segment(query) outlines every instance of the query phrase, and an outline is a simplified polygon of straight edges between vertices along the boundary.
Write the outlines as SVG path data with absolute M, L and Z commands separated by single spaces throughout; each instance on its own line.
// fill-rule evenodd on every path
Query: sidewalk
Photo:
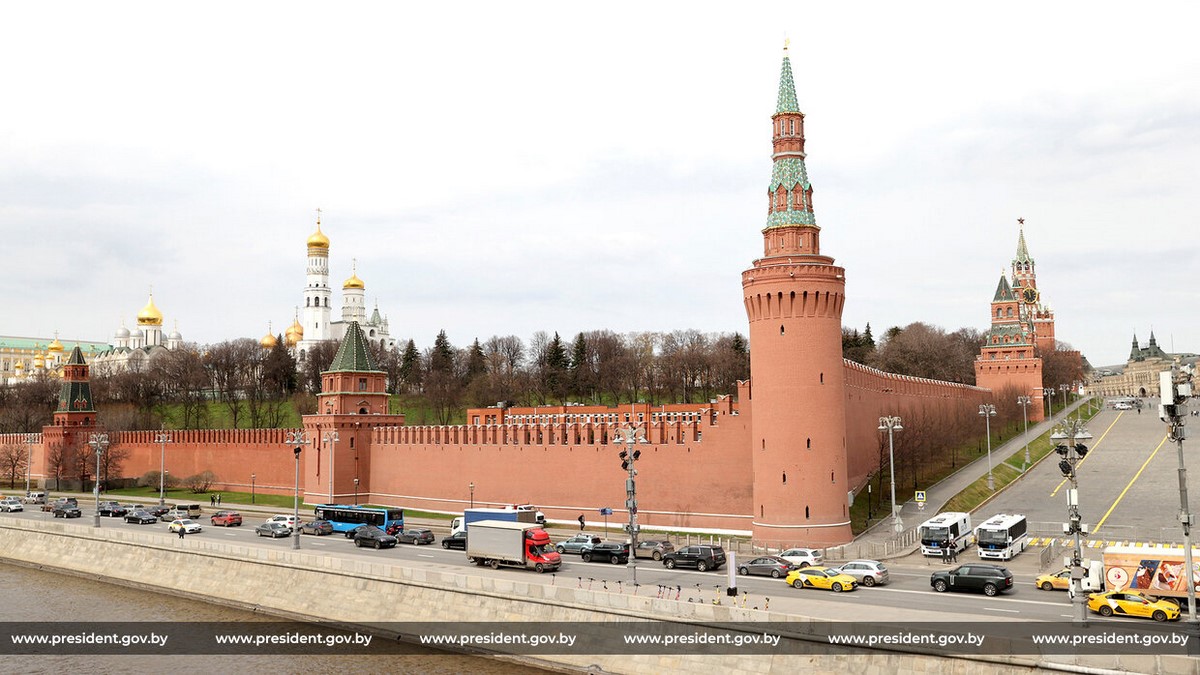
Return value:
M 922 523 L 940 512 L 942 508 L 949 500 L 988 473 L 988 458 L 986 454 L 931 486 L 924 488 L 926 495 L 925 509 L 921 510 L 911 496 L 901 504 L 900 514 L 904 527 L 904 534 L 910 533 Z M 883 545 L 897 538 L 890 518 L 886 517 L 855 538 L 854 544 L 874 544 Z M 1082 399 L 1075 402 L 1054 417 L 1030 426 L 1028 432 L 1031 441 L 1046 433 L 1081 406 L 1087 405 L 1088 399 Z M 997 464 L 1025 447 L 1025 436 L 1022 432 L 1000 446 L 992 448 L 993 465 Z M 919 544 L 915 542 L 899 549 L 892 557 L 900 557 L 915 551 Z M 898 491 L 897 498 L 902 499 Z

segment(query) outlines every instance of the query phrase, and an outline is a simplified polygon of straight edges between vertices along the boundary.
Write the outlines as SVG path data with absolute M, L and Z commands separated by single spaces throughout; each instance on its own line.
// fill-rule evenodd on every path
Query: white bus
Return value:
M 981 559 L 990 559 L 1010 560 L 1025 549 L 1028 543 L 1028 531 L 1026 516 L 1017 514 L 998 514 L 988 519 L 976 529 L 976 539 L 978 554 Z
M 955 551 L 965 550 L 970 544 L 972 529 L 970 514 L 961 512 L 943 512 L 922 524 L 919 529 L 922 554 L 926 556 L 941 556 L 943 550 L 942 546 L 944 542 L 949 542 L 951 548 Z

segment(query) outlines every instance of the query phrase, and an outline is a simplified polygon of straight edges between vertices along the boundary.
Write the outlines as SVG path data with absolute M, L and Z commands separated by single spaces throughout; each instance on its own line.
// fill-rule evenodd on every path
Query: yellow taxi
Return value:
M 1057 590 L 1068 590 L 1070 586 L 1070 569 L 1065 568 L 1060 571 L 1055 573 L 1042 574 L 1035 579 L 1035 586 L 1044 591 Z
M 805 588 L 814 588 L 831 590 L 835 592 L 851 591 L 857 589 L 858 583 L 854 577 L 825 567 L 811 566 L 801 569 L 796 569 L 787 574 L 786 581 L 790 586 L 798 589 Z
M 1118 615 L 1151 618 L 1157 621 L 1178 620 L 1180 616 L 1180 606 L 1173 601 L 1145 595 L 1138 590 L 1124 590 L 1090 594 L 1088 598 L 1088 608 L 1104 617 Z

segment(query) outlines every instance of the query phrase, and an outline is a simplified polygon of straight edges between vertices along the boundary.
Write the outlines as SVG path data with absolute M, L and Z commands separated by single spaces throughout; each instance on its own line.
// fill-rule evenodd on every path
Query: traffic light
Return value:
M 1060 455 L 1065 457 L 1068 451 L 1068 446 L 1060 444 L 1055 447 L 1055 451 Z
M 1075 445 L 1075 450 L 1078 456 L 1081 458 L 1085 456 L 1089 450 L 1087 446 L 1081 443 Z
M 1070 477 L 1072 473 L 1072 469 L 1071 464 L 1066 460 L 1064 459 L 1059 462 L 1059 466 L 1060 470 L 1065 477 Z

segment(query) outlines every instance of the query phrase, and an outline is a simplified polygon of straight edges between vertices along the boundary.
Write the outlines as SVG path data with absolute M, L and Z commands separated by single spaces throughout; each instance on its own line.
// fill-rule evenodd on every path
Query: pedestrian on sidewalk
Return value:
M 216 498 L 216 505 L 219 507 L 221 504 L 222 498 L 220 493 L 217 493 Z
M 950 544 L 948 540 L 943 540 L 941 543 L 941 548 L 942 560 L 943 564 L 950 564 Z
M 580 524 L 580 529 L 581 533 L 584 530 L 585 526 L 585 518 L 583 514 L 578 515 L 578 521 Z
M 215 506 L 216 501 L 214 500 L 216 499 L 215 495 L 210 495 L 210 507 Z
M 950 547 L 950 559 L 952 563 L 957 564 L 957 555 L 958 553 L 956 544 Z
M 185 533 L 186 528 L 181 524 L 179 528 L 178 529 L 178 536 L 182 541 L 185 537 L 186 531 Z

